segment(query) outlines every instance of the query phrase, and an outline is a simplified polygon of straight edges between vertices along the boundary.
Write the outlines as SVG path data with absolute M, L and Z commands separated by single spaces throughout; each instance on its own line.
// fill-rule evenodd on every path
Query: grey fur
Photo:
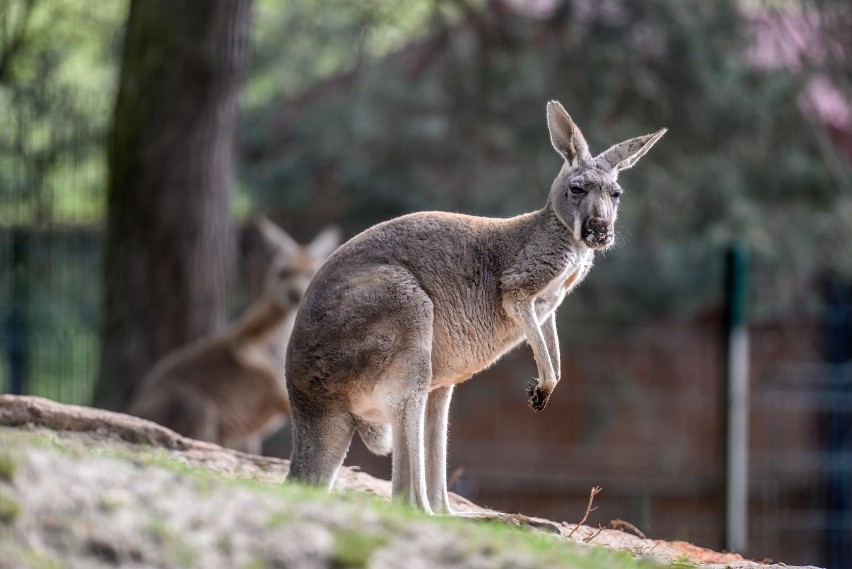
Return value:
M 544 209 L 505 220 L 438 212 L 413 213 L 376 225 L 353 238 L 332 255 L 314 279 L 299 310 L 287 354 L 286 373 L 292 408 L 294 440 L 290 479 L 331 487 L 355 429 L 371 423 L 385 438 L 390 425 L 393 457 L 393 495 L 426 511 L 450 511 L 446 486 L 446 445 L 448 409 L 453 386 L 489 366 L 525 338 L 532 348 L 540 377 L 530 390 L 530 404 L 540 412 L 559 380 L 559 354 L 554 312 L 565 296 L 581 282 L 591 268 L 594 252 L 611 246 L 620 190 L 616 180 L 618 166 L 647 151 L 663 131 L 648 136 L 642 145 L 629 141 L 608 151 L 619 160 L 592 158 L 582 134 L 558 102 L 551 101 L 546 111 L 552 144 L 565 161 L 552 186 Z

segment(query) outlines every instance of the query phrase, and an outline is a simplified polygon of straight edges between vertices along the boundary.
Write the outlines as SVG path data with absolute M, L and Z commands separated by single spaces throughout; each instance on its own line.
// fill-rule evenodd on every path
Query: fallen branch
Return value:
M 589 499 L 584 516 L 582 518 L 578 524 L 571 530 L 567 537 L 570 538 L 579 526 L 584 524 L 589 516 L 590 512 L 596 510 L 592 506 L 594 498 L 602 491 L 601 487 L 596 486 L 591 489 Z
M 610 521 L 607 525 L 609 528 L 618 530 L 623 532 L 626 528 L 639 537 L 643 539 L 647 539 L 647 537 L 641 530 L 631 523 L 624 520 L 619 519 L 615 519 Z

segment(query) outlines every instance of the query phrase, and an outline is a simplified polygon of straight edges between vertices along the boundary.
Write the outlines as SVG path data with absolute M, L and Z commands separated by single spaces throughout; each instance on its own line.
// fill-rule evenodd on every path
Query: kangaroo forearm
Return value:
M 544 335 L 535 315 L 534 303 L 530 300 L 517 300 L 512 302 L 512 312 L 514 317 L 523 331 L 532 350 L 538 367 L 540 384 L 547 389 L 553 389 L 557 383 L 557 379 L 551 363 L 551 358 Z
M 555 320 L 555 311 L 541 324 L 541 330 L 544 337 L 550 360 L 551 365 L 557 381 L 561 378 L 561 373 L 560 350 Z

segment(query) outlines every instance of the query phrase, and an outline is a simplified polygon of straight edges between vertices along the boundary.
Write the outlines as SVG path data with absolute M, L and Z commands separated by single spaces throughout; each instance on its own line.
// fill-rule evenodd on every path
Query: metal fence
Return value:
M 97 370 L 100 291 L 100 239 L 96 232 L 84 229 L 39 231 L 17 228 L 0 230 L 0 272 L 3 276 L 0 286 L 0 308 L 3 326 L 0 335 L 0 353 L 4 358 L 4 364 L 0 370 L 0 391 L 19 391 L 70 403 L 86 404 L 91 402 L 95 374 Z
M 99 92 L 83 97 L 36 84 L 29 86 L 5 84 L 0 87 L 0 358 L 0 391 L 22 391 L 74 403 L 90 403 L 97 360 L 101 284 L 99 219 L 103 200 L 104 167 L 103 144 L 109 100 Z
M 591 487 L 604 487 L 588 523 L 605 525 L 614 518 L 630 521 L 651 538 L 680 539 L 716 549 L 724 549 L 724 441 L 723 410 L 724 353 L 721 318 L 710 315 L 693 322 L 603 323 L 579 327 L 560 315 L 564 377 L 543 414 L 533 414 L 525 405 L 523 385 L 535 373 L 532 359 L 525 347 L 457 389 L 451 416 L 449 470 L 458 472 L 455 490 L 482 504 L 574 523 L 582 517 Z M 820 318 L 798 318 L 751 327 L 748 546 L 744 553 L 753 558 L 832 567 L 850 567 L 850 486 L 852 482 L 852 397 L 849 364 L 822 363 L 825 327 Z M 358 445 L 347 461 L 387 477 L 390 462 L 376 460 Z
M 783 561 L 818 562 L 828 567 L 851 567 L 852 560 L 852 365 L 823 363 L 780 363 L 754 387 L 753 421 L 759 429 L 755 434 L 751 479 L 753 496 L 752 509 L 753 526 L 751 546 L 754 550 Z
M 722 430 L 720 423 L 723 346 L 719 318 L 685 322 L 575 324 L 568 313 L 559 317 L 563 344 L 563 382 L 542 415 L 527 409 L 523 386 L 534 373 L 534 363 L 526 347 L 514 352 L 495 367 L 459 387 L 453 404 L 449 463 L 456 476 L 456 490 L 490 506 L 574 522 L 580 518 L 591 486 L 603 486 L 590 524 L 604 524 L 615 518 L 627 519 L 651 537 L 687 540 L 710 547 L 721 548 Z M 850 495 L 852 467 L 852 364 L 824 362 L 825 325 L 799 320 L 752 328 L 749 555 L 792 563 L 812 563 L 833 567 L 848 566 L 852 530 Z M 70 403 L 89 404 L 97 368 L 100 295 L 100 232 L 90 229 L 35 228 L 0 228 L 0 392 L 22 391 Z M 388 477 L 389 461 L 370 457 L 357 445 L 347 461 Z M 277 450 L 286 455 L 286 439 Z
M 652 538 L 683 539 L 714 548 L 722 547 L 723 430 L 722 417 L 724 353 L 721 314 L 713 310 L 687 321 L 579 321 L 572 317 L 572 304 L 583 300 L 570 297 L 559 316 L 563 358 L 563 381 L 543 414 L 533 414 L 526 406 L 525 385 L 535 373 L 531 354 L 522 347 L 492 369 L 458 387 L 452 410 L 449 463 L 457 491 L 489 506 L 575 522 L 582 516 L 591 486 L 604 487 L 589 523 L 602 525 L 617 517 L 632 522 Z M 807 563 L 838 567 L 851 567 L 852 517 L 852 375 L 848 340 L 849 305 L 829 299 L 824 318 L 795 318 L 751 327 L 750 524 L 748 555 L 791 563 Z M 7 151 L 0 162 L 0 284 L 0 391 L 34 394 L 69 403 L 90 404 L 97 370 L 101 290 L 101 233 L 88 212 L 78 218 L 36 214 L 50 198 L 37 184 L 77 184 L 84 195 L 92 185 L 74 174 L 92 167 L 86 155 L 69 151 L 64 172 L 47 179 L 23 176 Z M 389 477 L 389 460 L 372 457 L 357 442 L 346 462 Z M 592 277 L 581 287 L 591 298 L 606 299 L 615 287 Z M 289 444 L 285 434 L 267 449 L 286 455 Z

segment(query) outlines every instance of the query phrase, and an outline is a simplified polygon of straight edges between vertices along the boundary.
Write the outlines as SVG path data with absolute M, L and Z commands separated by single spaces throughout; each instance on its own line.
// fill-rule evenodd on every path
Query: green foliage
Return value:
M 852 260 L 828 240 L 838 244 L 852 238 L 852 202 L 826 167 L 818 135 L 797 104 L 809 76 L 783 69 L 759 70 L 747 58 L 752 32 L 737 2 L 685 3 L 674 0 L 620 1 L 600 5 L 565 2 L 555 13 L 536 18 L 476 6 L 459 21 L 436 9 L 425 23 L 428 33 L 381 56 L 336 59 L 340 71 L 329 77 L 318 52 L 306 69 L 324 69 L 299 91 L 282 88 L 248 106 L 242 130 L 243 186 L 251 189 L 258 207 L 285 212 L 289 227 L 335 220 L 351 233 L 392 216 L 416 210 L 439 209 L 505 217 L 542 206 L 559 163 L 547 140 L 543 106 L 550 97 L 561 100 L 585 133 L 594 152 L 613 143 L 666 125 L 670 131 L 638 168 L 621 176 L 626 192 L 620 221 L 621 243 L 592 274 L 596 287 L 581 287 L 577 294 L 588 297 L 571 309 L 579 319 L 590 306 L 598 318 L 654 318 L 695 313 L 718 301 L 721 284 L 721 253 L 729 243 L 744 242 L 753 249 L 754 300 L 762 314 L 773 314 L 794 305 L 812 274 L 829 265 L 852 274 Z M 284 37 L 260 38 L 258 42 L 273 41 L 286 54 L 292 46 Z M 348 31 L 369 30 L 356 20 L 350 20 Z
M 67 0 L 7 0 L 0 7 L 10 28 L 18 31 L 0 34 L 0 54 L 7 55 L 8 64 L 0 69 L 0 176 L 0 225 L 58 222 L 89 223 L 101 219 L 104 205 L 105 157 L 104 146 L 116 84 L 116 55 L 120 48 L 121 31 L 129 2 L 125 0 L 100 4 Z
M 420 0 L 377 0 L 369 2 L 349 2 L 345 0 L 313 0 L 283 4 L 274 0 L 257 0 L 254 7 L 253 52 L 252 71 L 248 79 L 243 102 L 247 109 L 257 109 L 280 100 L 281 96 L 297 96 L 318 81 L 348 70 L 365 60 L 382 55 L 422 36 L 427 30 L 426 23 L 430 17 L 431 4 Z

